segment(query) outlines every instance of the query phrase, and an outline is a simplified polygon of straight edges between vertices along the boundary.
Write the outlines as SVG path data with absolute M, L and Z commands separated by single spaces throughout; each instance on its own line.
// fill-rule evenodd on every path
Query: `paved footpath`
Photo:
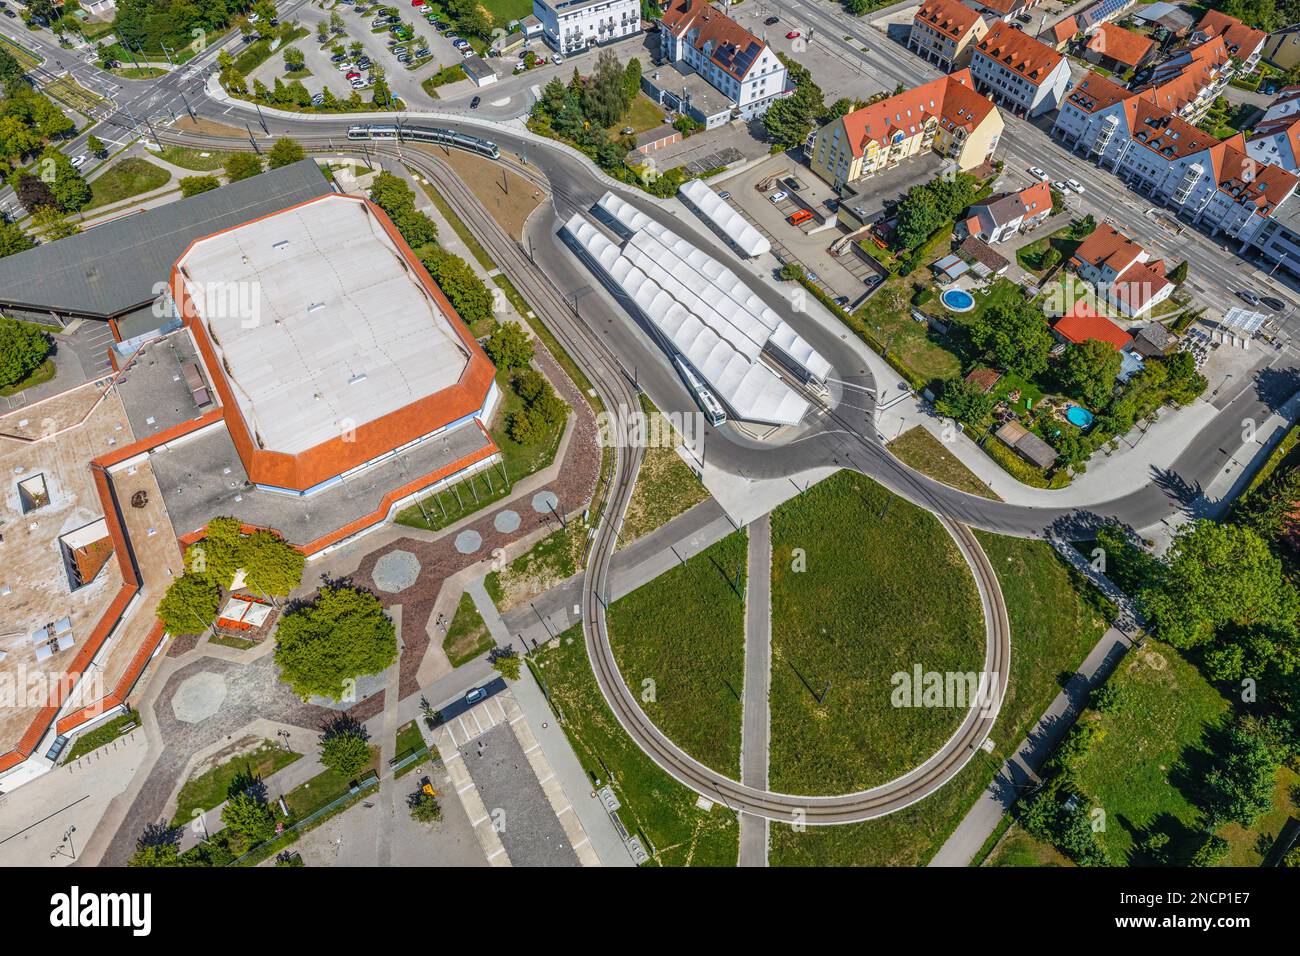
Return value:
M 748 525 L 748 566 L 746 582 L 745 655 L 741 763 L 741 782 L 748 786 L 766 789 L 768 785 L 770 726 L 771 610 L 771 526 L 770 512 Z M 740 818 L 739 866 L 768 866 L 769 820 L 743 813 Z
M 1054 545 L 1066 560 L 1099 587 L 1121 609 L 1114 625 L 1104 634 L 1012 755 L 1004 764 L 949 838 L 930 861 L 929 866 L 965 867 L 970 863 L 1026 788 L 1039 782 L 1038 773 L 1043 763 L 1054 751 L 1086 705 L 1092 690 L 1104 682 L 1132 645 L 1142 626 L 1130 599 L 1103 576 L 1095 572 L 1079 552 L 1067 542 L 1053 541 Z

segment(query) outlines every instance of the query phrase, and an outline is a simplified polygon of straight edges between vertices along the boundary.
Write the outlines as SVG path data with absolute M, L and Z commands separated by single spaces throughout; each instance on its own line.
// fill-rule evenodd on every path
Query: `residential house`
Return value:
M 750 119 L 762 115 L 775 100 L 787 94 L 787 71 L 775 52 L 762 40 L 704 0 L 669 0 L 660 17 L 660 55 L 666 63 L 688 66 L 734 103 L 733 118 Z
M 544 42 L 553 49 L 566 56 L 597 46 L 641 34 L 640 6 L 638 0 L 533 0 L 533 15 L 541 24 L 541 32 Z
M 969 66 L 973 44 L 987 35 L 988 27 L 979 13 L 957 0 L 926 0 L 917 8 L 908 37 L 908 47 L 947 72 Z
M 1159 0 L 1159 2 L 1140 5 L 1133 11 L 1132 16 L 1136 24 L 1152 28 L 1154 38 L 1159 42 L 1170 40 L 1179 40 L 1190 33 L 1195 21 L 1193 15 L 1189 14 L 1176 4 Z
M 1166 278 L 1164 261 L 1151 258 L 1149 253 L 1138 244 L 1109 225 L 1101 224 L 1080 244 L 1070 262 L 1078 275 L 1092 286 L 1098 298 L 1109 303 L 1129 318 L 1138 317 L 1171 295 L 1175 286 Z
M 970 69 L 977 90 L 988 95 L 998 104 L 1010 107 L 1014 112 L 1031 117 L 1057 108 L 1064 99 L 1070 84 L 1069 62 L 1054 49 L 1003 23 L 998 23 L 976 44 Z
M 969 211 L 965 224 L 969 234 L 989 244 L 999 243 L 1015 236 L 1018 232 L 1033 229 L 1051 214 L 1052 202 L 1049 183 L 1039 182 L 1019 192 L 1003 194 L 972 206 Z
M 1069 311 L 1058 319 L 1053 328 L 1053 332 L 1066 344 L 1081 344 L 1090 340 L 1100 341 L 1111 345 L 1116 351 L 1123 352 L 1131 348 L 1134 341 L 1133 336 L 1112 321 L 1100 315 L 1084 300 L 1076 301 Z
M 1080 29 L 1087 31 L 1101 24 L 1111 21 L 1134 2 L 1134 0 L 1099 0 L 1078 14 L 1078 22 Z
M 1194 124 L 1203 119 L 1213 101 L 1221 94 L 1235 74 L 1234 60 L 1222 36 L 1214 38 L 1181 51 L 1157 66 L 1137 89 L 1149 93 L 1151 100 L 1162 108 Z
M 1192 44 L 1203 43 L 1218 37 L 1223 40 L 1229 54 L 1241 63 L 1241 71 L 1245 73 L 1253 72 L 1261 56 L 1268 36 L 1265 32 L 1248 26 L 1238 19 L 1216 10 L 1209 10 L 1196 25 L 1191 34 Z
M 1173 349 L 1177 342 L 1176 337 L 1161 323 L 1152 321 L 1135 332 L 1133 348 L 1136 352 L 1145 358 L 1162 357 L 1168 354 Z
M 1245 138 L 1239 135 L 1220 141 L 1154 102 L 1151 90 L 1130 91 L 1094 72 L 1072 89 L 1056 118 L 1052 132 L 1068 147 L 1113 171 L 1136 191 L 1174 210 L 1180 218 L 1198 225 L 1211 234 L 1225 234 L 1245 244 L 1295 192 L 1297 176 L 1276 165 L 1262 165 L 1248 153 Z
M 952 160 L 963 172 L 979 166 L 993 155 L 1003 130 L 1003 120 L 992 102 L 975 92 L 969 70 L 959 71 L 837 118 L 810 136 L 805 152 L 812 170 L 827 182 L 838 188 L 893 166 L 905 159 L 931 151 Z
M 1103 23 L 1097 27 L 1085 46 L 1084 57 L 1088 61 L 1102 66 L 1114 72 L 1120 73 L 1137 70 L 1149 60 L 1155 51 L 1154 41 L 1135 32 L 1111 23 Z
M 1300 115 L 1284 115 L 1271 120 L 1262 121 L 1256 124 L 1247 142 L 1247 150 L 1250 156 L 1258 162 L 1278 166 L 1292 173 L 1300 172 Z
M 1074 37 L 1082 32 L 1076 17 L 1071 15 L 1059 20 L 1050 27 L 1045 29 L 1036 36 L 1039 41 L 1059 52 L 1064 52 L 1068 44 Z
M 1288 72 L 1300 65 L 1300 23 L 1283 28 L 1268 35 L 1261 53 L 1262 58 L 1281 70 Z

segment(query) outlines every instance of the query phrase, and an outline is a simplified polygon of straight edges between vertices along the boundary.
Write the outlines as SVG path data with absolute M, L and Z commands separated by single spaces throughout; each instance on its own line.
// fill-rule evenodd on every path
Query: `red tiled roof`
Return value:
M 1072 343 L 1079 344 L 1089 340 L 1097 340 L 1111 344 L 1118 351 L 1131 343 L 1132 337 L 1120 327 L 1105 317 L 1097 315 L 1087 303 L 1081 300 L 1075 304 L 1071 311 L 1059 319 L 1054 327 L 1055 331 Z
M 1150 39 L 1112 23 L 1103 23 L 1087 44 L 1087 49 L 1099 55 L 1125 65 L 1136 68 L 1150 52 L 1154 45 Z
M 1056 22 L 1051 28 L 1051 34 L 1057 44 L 1067 41 L 1080 31 L 1076 16 L 1070 15 Z
M 1062 56 L 1054 49 L 1003 22 L 998 22 L 975 47 L 981 54 L 1007 68 L 1036 86 L 1040 85 L 1062 60 Z
M 962 39 L 982 19 L 976 11 L 957 0 L 925 0 L 917 10 L 914 20 L 923 22 L 943 34 L 954 39 Z
M 1068 93 L 1067 101 L 1084 112 L 1090 114 L 1135 97 L 1137 95 L 1097 72 L 1091 72 Z
M 734 53 L 744 52 L 753 46 L 761 50 L 765 46 L 764 42 L 735 21 L 713 7 L 705 0 L 671 0 L 660 17 L 663 27 L 679 38 L 690 38 L 692 29 L 697 31 L 690 41 L 692 46 L 701 52 L 711 43 L 709 60 L 738 81 L 743 79 L 750 66 L 757 60 L 757 55 L 745 61 L 745 69 L 740 69 Z
M 1162 260 L 1150 260 L 1146 262 L 1135 262 L 1125 270 L 1111 286 L 1111 293 L 1118 299 L 1126 303 L 1134 314 L 1142 310 L 1148 302 L 1164 289 L 1171 284 L 1165 276 L 1165 267 Z
M 1099 269 L 1104 265 L 1120 274 L 1143 255 L 1144 251 L 1141 246 L 1108 224 L 1100 224 L 1083 240 L 1071 260 L 1077 264 L 1086 264 Z
M 1244 59 L 1260 48 L 1267 38 L 1267 33 L 1248 26 L 1238 19 L 1216 10 L 1208 10 L 1195 29 L 1210 36 L 1222 37 L 1231 53 Z
M 850 113 L 843 117 L 846 137 L 854 156 L 862 156 L 869 141 L 885 146 L 897 133 L 907 138 L 916 135 L 929 117 L 936 117 L 945 129 L 960 127 L 970 129 L 982 122 L 995 108 L 991 101 L 975 92 L 969 70 L 961 70 Z

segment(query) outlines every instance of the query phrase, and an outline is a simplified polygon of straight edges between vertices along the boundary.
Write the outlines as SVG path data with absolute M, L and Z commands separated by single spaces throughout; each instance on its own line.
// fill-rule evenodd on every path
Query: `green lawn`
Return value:
M 283 796 L 293 819 L 301 819 L 348 792 L 354 778 L 346 778 L 331 769 L 328 768 Z M 378 768 L 380 751 L 378 746 L 371 746 L 371 759 L 368 765 L 357 774 L 355 779 L 359 780 Z
M 130 157 L 121 160 L 91 181 L 92 198 L 82 212 L 109 205 L 158 189 L 167 184 L 172 177 L 169 171 L 142 158 Z
M 1261 866 L 1270 855 L 1283 827 L 1290 818 L 1300 816 L 1300 774 L 1284 764 L 1278 772 L 1274 791 L 1273 808 L 1261 818 L 1253 829 L 1247 830 L 1235 823 L 1220 829 L 1219 834 L 1229 842 L 1229 851 L 1221 865 L 1256 867 Z
M 395 759 L 400 760 L 414 753 L 418 753 L 426 749 L 426 745 L 416 720 L 412 720 L 401 726 L 397 731 L 394 750 Z M 425 764 L 422 759 L 410 763 L 395 773 L 395 778 L 399 778 Z
M 54 360 L 47 358 L 26 378 L 18 382 L 0 389 L 0 398 L 14 395 L 26 389 L 51 380 L 55 377 L 57 370 Z
M 473 660 L 493 647 L 494 642 L 482 617 L 476 607 L 470 594 L 466 592 L 462 594 L 442 644 L 453 667 L 459 667 Z
M 992 500 L 1002 500 L 980 479 L 948 448 L 925 428 L 918 425 L 908 430 L 889 443 L 887 447 L 900 461 L 919 472 L 958 490 Z
M 1017 825 L 1013 825 L 993 851 L 984 865 L 991 867 L 1072 867 L 1076 865 L 1051 845 L 1035 838 Z
M 1002 589 L 1012 628 L 1012 659 L 1006 695 L 992 734 L 994 754 L 979 752 L 953 780 L 925 800 L 883 818 L 842 827 L 809 827 L 801 834 L 784 825 L 772 827 L 771 865 L 836 866 L 923 866 L 949 836 L 1002 763 L 1012 753 L 1059 690 L 1058 676 L 1073 671 L 1104 632 L 1110 609 L 1102 606 L 1097 592 L 1073 576 L 1073 572 L 1046 543 L 975 532 L 995 571 Z
M 188 825 L 196 812 L 213 809 L 227 799 L 229 787 L 238 774 L 248 771 L 263 779 L 299 759 L 302 755 L 279 747 L 267 739 L 255 750 L 230 759 L 187 781 L 181 789 L 173 822 L 175 826 Z
M 905 365 L 924 383 L 952 378 L 962 372 L 960 359 L 947 345 L 942 336 L 912 318 L 910 300 L 913 277 L 919 278 L 929 269 L 920 269 L 907 279 L 891 279 L 850 320 L 851 326 L 860 327 L 873 337 L 887 354 Z
M 708 491 L 675 449 L 682 444 L 682 437 L 647 397 L 642 393 L 641 401 L 651 438 L 658 436 L 659 440 L 646 448 L 644 457 L 619 535 L 619 546 L 625 546 L 666 523 L 673 518 L 709 497 Z
M 1136 846 L 1149 833 L 1160 829 L 1169 834 L 1168 856 L 1173 865 L 1185 865 L 1204 838 L 1200 831 L 1203 816 L 1198 808 L 1199 783 L 1214 759 L 1206 750 L 1206 738 L 1228 715 L 1230 704 L 1195 668 L 1174 649 L 1151 639 L 1144 648 L 1129 652 L 1111 679 L 1124 693 L 1124 703 L 1117 713 L 1099 716 L 1105 733 L 1078 764 L 1076 777 L 1079 788 L 1108 813 L 1106 830 L 1099 835 L 1113 865 L 1141 864 Z
M 664 125 L 664 108 L 658 105 L 643 93 L 639 93 L 633 100 L 627 111 L 619 121 L 607 128 L 607 132 L 613 136 L 622 135 L 622 130 L 628 127 L 633 128 L 633 135 Z
M 744 655 L 744 582 L 746 574 L 747 536 L 742 529 L 612 604 L 608 616 L 610 639 L 622 677 L 655 725 L 689 754 L 720 773 L 739 779 Z M 738 571 L 740 596 L 732 588 Z
M 110 743 L 126 732 L 129 725 L 139 726 L 137 714 L 128 711 L 78 736 L 69 751 L 63 758 L 62 763 L 67 764 L 82 756 Z
M 173 145 L 165 145 L 159 156 L 168 163 L 194 171 L 209 172 L 222 169 L 227 158 L 232 154 L 226 151 L 214 150 L 204 150 Z
M 934 516 L 855 473 L 842 471 L 773 511 L 771 786 L 784 793 L 835 794 L 868 788 L 898 777 L 931 756 L 960 725 L 969 703 L 940 707 L 894 706 L 894 674 L 911 674 L 915 664 L 930 672 L 979 672 L 984 656 L 983 614 L 973 579 L 955 544 Z M 806 555 L 806 571 L 797 565 L 801 553 Z
M 706 812 L 696 807 L 697 795 L 660 770 L 623 731 L 598 689 L 587 654 L 581 627 L 573 627 L 529 659 L 545 688 L 562 726 L 595 789 L 610 782 L 623 805 L 618 814 L 630 833 L 640 837 L 655 864 L 668 866 L 735 866 L 738 855 L 738 826 L 736 816 L 719 803 Z
M 1068 262 L 1082 241 L 1069 238 L 1071 226 L 1067 225 L 1049 234 L 1037 239 L 1017 250 L 1016 257 L 1018 263 L 1025 269 L 1041 277 L 1046 271 L 1042 266 L 1041 259 L 1050 247 L 1056 248 L 1060 255 L 1059 262 Z
M 131 80 L 144 80 L 155 79 L 166 74 L 166 70 L 156 67 L 136 67 L 114 67 L 110 72 L 120 77 Z

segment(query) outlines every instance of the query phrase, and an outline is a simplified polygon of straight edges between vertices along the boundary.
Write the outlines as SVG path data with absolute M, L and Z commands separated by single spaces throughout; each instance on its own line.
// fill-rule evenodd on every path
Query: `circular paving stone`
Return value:
M 172 697 L 171 704 L 175 717 L 182 722 L 191 723 L 198 723 L 216 714 L 224 701 L 227 691 L 226 681 L 221 675 L 211 672 L 202 672 L 186 679 L 180 686 Z
M 390 593 L 396 593 L 412 586 L 417 581 L 421 568 L 419 560 L 413 553 L 403 550 L 394 550 L 383 555 L 377 560 L 372 574 L 375 585 L 380 590 Z
M 465 554 L 471 554 L 477 551 L 481 547 L 482 541 L 481 535 L 477 532 L 472 530 L 466 530 L 457 535 L 455 542 L 455 546 L 458 552 Z
M 494 517 L 493 523 L 496 530 L 503 533 L 512 533 L 518 529 L 521 523 L 521 519 L 518 513 L 512 510 L 507 509 L 500 512 Z
M 548 490 L 544 490 L 534 495 L 531 502 L 533 510 L 539 514 L 550 514 L 554 510 L 558 510 L 558 498 L 555 493 Z

